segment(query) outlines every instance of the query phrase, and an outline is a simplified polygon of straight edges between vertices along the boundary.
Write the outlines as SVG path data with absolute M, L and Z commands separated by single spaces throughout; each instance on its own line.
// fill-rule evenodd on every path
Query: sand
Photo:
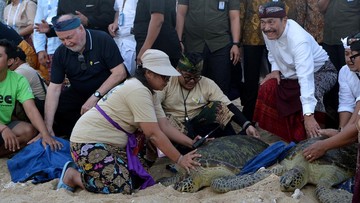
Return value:
M 129 202 L 133 203 L 140 202 L 149 202 L 153 203 L 170 202 L 181 202 L 192 203 L 203 202 L 212 203 L 223 202 L 256 203 L 260 202 L 269 203 L 313 203 L 317 202 L 314 192 L 315 187 L 311 185 L 306 186 L 300 191 L 304 194 L 298 199 L 291 198 L 292 193 L 285 193 L 280 191 L 279 186 L 279 176 L 273 175 L 250 187 L 222 194 L 215 193 L 209 188 L 205 188 L 195 193 L 182 193 L 175 190 L 170 186 L 166 187 L 160 184 L 155 185 L 144 190 L 139 191 L 131 195 L 113 194 L 107 195 L 90 193 L 79 189 L 72 193 L 65 190 L 56 191 L 57 179 L 45 183 L 34 185 L 29 181 L 25 183 L 12 183 L 7 167 L 6 158 L 0 160 L 0 202 L 11 202 L 20 203 L 31 202 L 43 203 L 72 202 L 76 203 L 85 202 L 101 202 L 105 203 L 116 202 Z M 150 172 L 156 179 L 162 176 L 168 176 L 170 172 L 165 169 L 166 160 L 160 160 L 151 168 Z

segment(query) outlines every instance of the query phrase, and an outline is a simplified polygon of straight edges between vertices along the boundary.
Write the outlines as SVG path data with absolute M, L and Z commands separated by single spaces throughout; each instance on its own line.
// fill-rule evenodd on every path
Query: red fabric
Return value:
M 290 141 L 298 142 L 303 140 L 307 138 L 307 137 L 303 121 L 303 114 L 301 110 L 287 116 L 280 116 L 279 112 L 277 108 L 277 98 L 278 100 L 277 91 L 278 87 L 276 79 L 272 79 L 267 81 L 267 82 L 260 86 L 257 100 L 254 113 L 254 121 L 258 122 L 259 126 L 263 129 L 268 131 L 271 133 L 280 137 L 287 142 L 292 142 Z M 325 113 L 315 112 L 315 118 L 319 124 L 324 123 L 325 117 Z
M 359 203 L 360 201 L 360 146 L 358 149 L 357 163 L 355 179 L 355 183 L 353 196 L 352 203 Z

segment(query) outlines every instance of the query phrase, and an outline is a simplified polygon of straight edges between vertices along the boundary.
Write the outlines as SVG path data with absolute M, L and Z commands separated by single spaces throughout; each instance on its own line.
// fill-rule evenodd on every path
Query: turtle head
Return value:
M 299 167 L 296 167 L 288 171 L 283 175 L 280 178 L 280 187 L 281 191 L 286 192 L 292 192 L 296 190 L 294 189 L 300 189 L 307 183 L 306 172 L 304 169 Z
M 183 180 L 178 182 L 174 184 L 174 189 L 181 192 L 195 192 L 199 189 L 195 189 L 197 188 L 194 181 L 193 182 L 193 178 L 189 176 L 189 177 L 184 178 Z

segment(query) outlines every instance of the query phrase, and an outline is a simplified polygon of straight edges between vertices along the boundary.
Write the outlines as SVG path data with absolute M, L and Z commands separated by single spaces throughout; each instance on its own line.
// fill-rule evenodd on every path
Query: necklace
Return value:
M 190 89 L 188 92 L 185 98 L 183 91 L 183 89 L 181 86 L 181 92 L 183 99 L 185 113 L 185 117 L 184 118 L 185 122 L 188 122 L 189 120 L 188 113 L 187 115 L 187 110 L 186 101 L 189 95 L 190 91 Z

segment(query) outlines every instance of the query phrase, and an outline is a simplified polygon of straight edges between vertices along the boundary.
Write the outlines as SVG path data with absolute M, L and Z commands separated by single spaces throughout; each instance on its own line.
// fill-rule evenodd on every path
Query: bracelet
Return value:
M 8 128 L 6 125 L 5 127 L 1 129 L 0 133 L 1 133 L 7 128 Z
M 179 158 L 178 158 L 176 163 L 179 164 L 180 161 L 182 160 L 183 156 L 184 155 L 180 155 Z
M 183 43 L 183 41 L 179 40 L 179 43 Z

